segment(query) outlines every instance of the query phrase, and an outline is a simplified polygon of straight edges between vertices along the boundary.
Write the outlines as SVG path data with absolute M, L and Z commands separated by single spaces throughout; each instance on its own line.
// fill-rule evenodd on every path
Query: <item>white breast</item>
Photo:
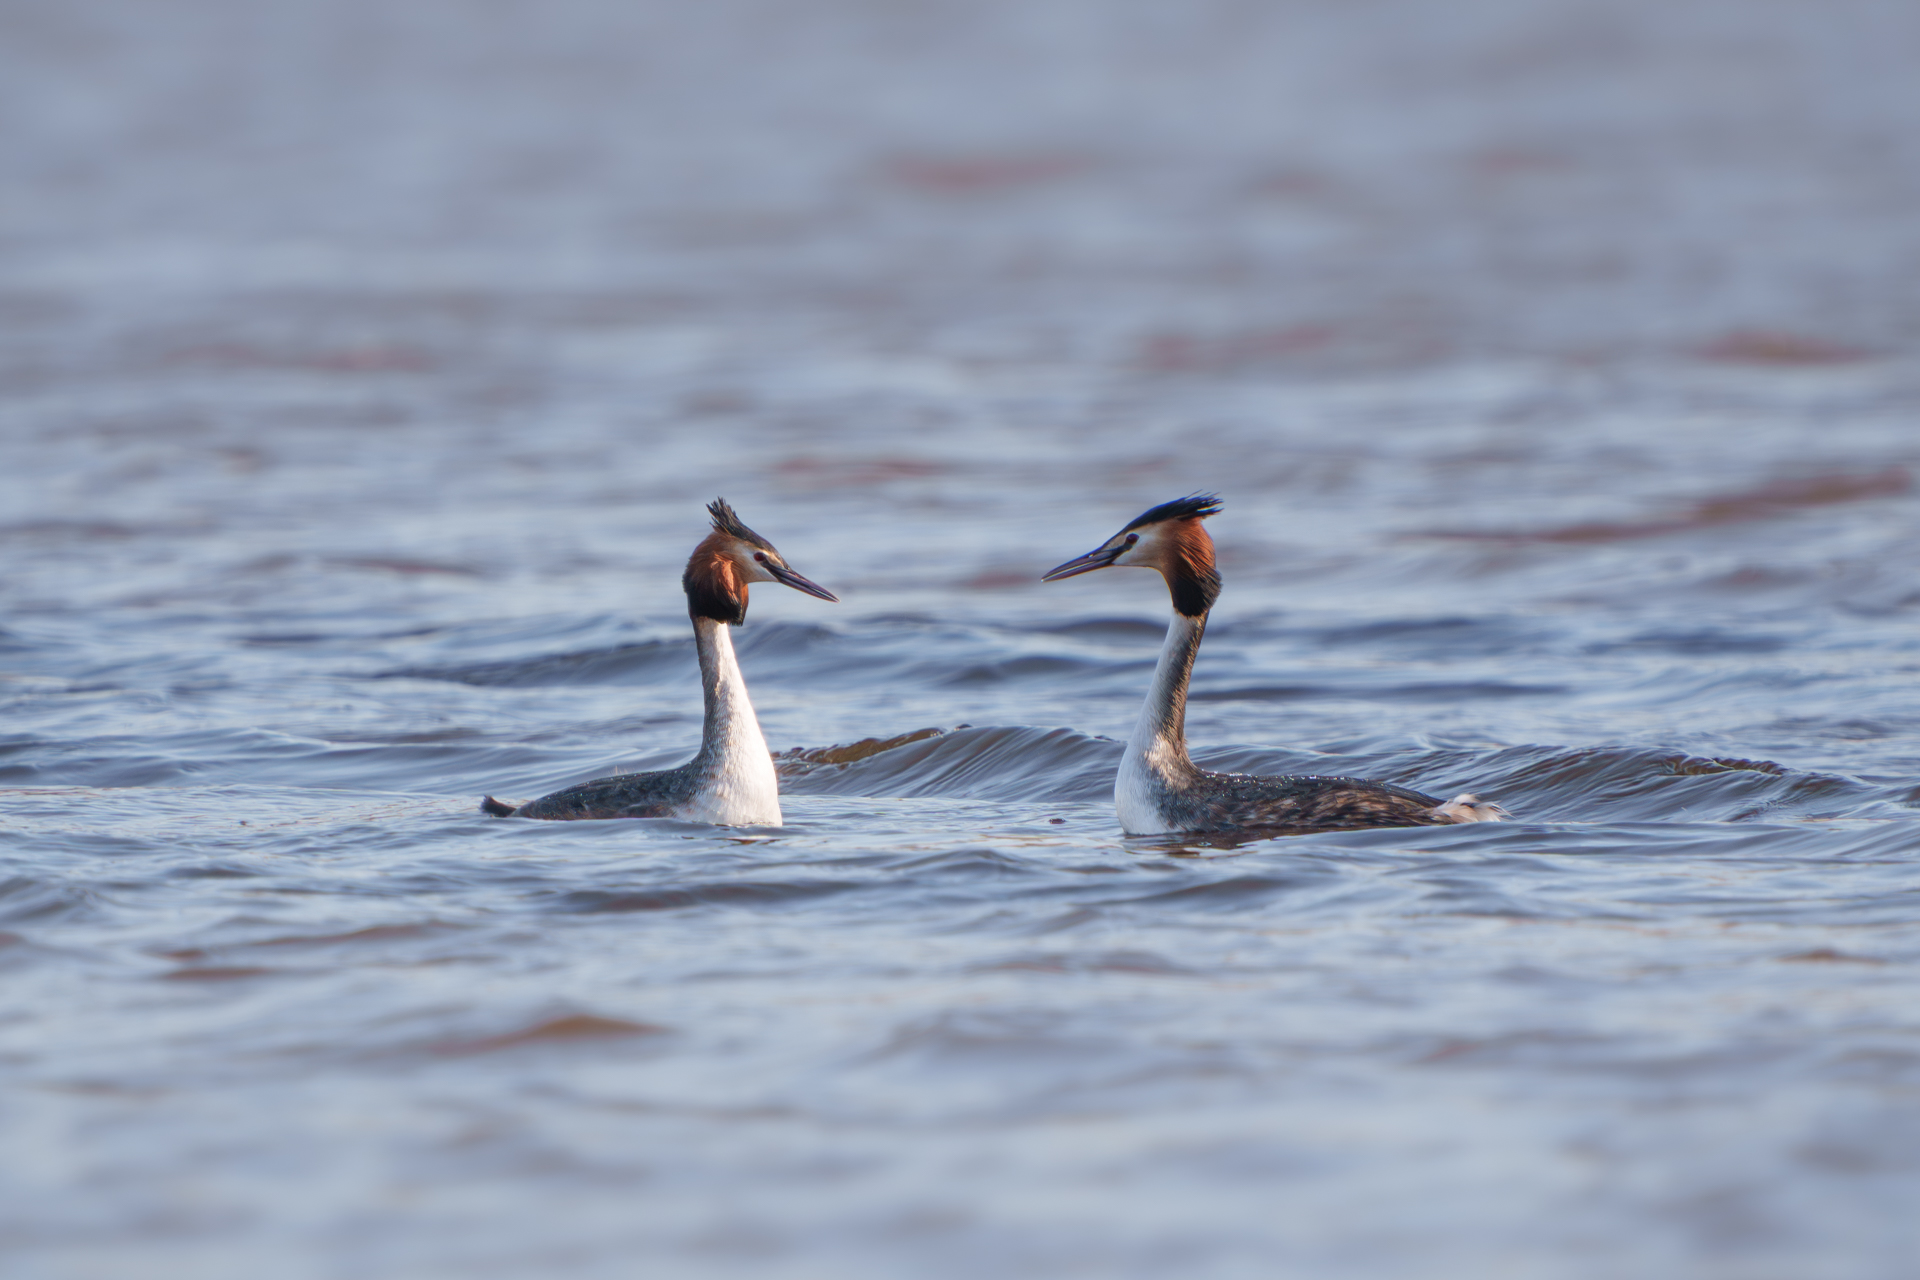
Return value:
M 1175 831 L 1164 815 L 1162 805 L 1168 790 L 1167 776 L 1155 764 L 1153 745 L 1130 741 L 1115 780 L 1115 803 L 1117 816 L 1123 831 L 1131 835 L 1160 834 Z
M 743 714 L 733 718 L 714 771 L 679 816 L 687 820 L 722 825 L 782 826 L 776 770 L 750 705 Z
M 782 825 L 776 771 L 748 696 L 726 624 L 703 618 L 696 620 L 695 629 L 707 707 L 702 749 L 695 762 L 702 780 L 692 800 L 675 815 L 687 820 L 722 825 Z

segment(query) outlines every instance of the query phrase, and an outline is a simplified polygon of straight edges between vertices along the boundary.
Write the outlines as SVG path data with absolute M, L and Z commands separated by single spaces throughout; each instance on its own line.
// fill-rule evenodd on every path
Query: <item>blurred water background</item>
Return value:
M 1920 504 L 1920 8 L 1871 0 L 1020 0 L 544 0 L 8 0 L 0 6 L 0 920 L 0 1250 L 29 1277 L 931 1276 L 1894 1278 L 1920 1258 Z M 1199 663 L 1190 734 L 1214 767 L 1360 773 L 1504 802 L 1515 824 L 1246 842 L 1122 840 L 1108 793 L 1167 609 L 1145 574 L 1036 582 L 1154 501 L 1213 488 L 1226 589 Z M 486 821 L 474 804 L 688 756 L 701 710 L 677 573 L 718 493 L 843 605 L 762 587 L 741 638 L 744 669 L 776 752 L 947 729 L 867 757 L 789 757 L 783 830 Z

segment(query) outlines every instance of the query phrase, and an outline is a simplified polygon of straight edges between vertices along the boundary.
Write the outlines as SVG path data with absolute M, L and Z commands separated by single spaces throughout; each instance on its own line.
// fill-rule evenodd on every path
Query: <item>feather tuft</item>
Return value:
M 1155 506 L 1137 517 L 1123 528 L 1123 533 L 1166 521 L 1184 519 L 1202 519 L 1218 512 L 1222 507 L 1222 500 L 1215 494 L 1194 494 Z

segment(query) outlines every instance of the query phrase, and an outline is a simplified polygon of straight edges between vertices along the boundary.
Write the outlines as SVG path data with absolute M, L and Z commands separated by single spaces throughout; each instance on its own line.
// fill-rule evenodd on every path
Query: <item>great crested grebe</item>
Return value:
M 713 529 L 691 555 L 682 578 L 695 635 L 704 699 L 704 721 L 701 749 L 690 762 L 670 770 L 605 777 L 584 782 L 516 807 L 485 796 L 480 808 L 488 814 L 553 820 L 664 817 L 723 825 L 781 826 L 776 770 L 754 714 L 728 629 L 744 623 L 750 582 L 778 582 L 826 601 L 838 601 L 835 595 L 792 570 L 771 544 L 743 524 L 724 499 L 708 505 Z
M 1501 820 L 1505 811 L 1465 793 L 1448 802 L 1393 784 L 1345 777 L 1220 774 L 1199 769 L 1188 756 L 1184 727 L 1188 685 L 1209 612 L 1220 591 L 1212 541 L 1201 522 L 1221 508 L 1215 495 L 1195 495 L 1159 505 L 1139 516 L 1097 549 L 1051 570 L 1042 579 L 1051 582 L 1113 566 L 1148 568 L 1162 573 L 1175 610 L 1142 713 L 1128 742 L 1115 782 L 1115 803 L 1122 830 L 1133 835 L 1259 828 L 1336 829 L 1416 826 Z

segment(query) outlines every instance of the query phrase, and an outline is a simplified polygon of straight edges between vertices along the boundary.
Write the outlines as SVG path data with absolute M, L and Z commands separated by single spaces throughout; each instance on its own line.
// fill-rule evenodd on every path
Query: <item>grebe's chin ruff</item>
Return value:
M 705 705 L 702 745 L 693 760 L 672 770 L 597 778 L 515 807 L 486 796 L 480 808 L 489 814 L 555 820 L 609 818 L 669 817 L 726 826 L 780 826 L 782 822 L 775 769 L 751 704 L 730 637 L 730 627 L 744 625 L 751 582 L 777 582 L 829 602 L 838 597 L 792 570 L 770 543 L 746 527 L 723 499 L 709 505 L 713 529 L 692 554 L 682 579 L 695 636 Z
M 1201 521 L 1221 509 L 1218 497 L 1197 494 L 1151 508 L 1094 551 L 1058 566 L 1042 578 L 1051 582 L 1110 567 L 1138 567 L 1159 571 L 1168 586 L 1174 611 L 1144 708 L 1127 744 L 1115 783 L 1115 807 L 1124 832 L 1133 835 L 1249 829 L 1339 829 L 1416 826 L 1501 820 L 1505 811 L 1466 793 L 1448 801 L 1392 784 L 1344 777 L 1221 774 L 1198 769 L 1189 758 L 1184 728 L 1188 686 L 1209 613 L 1221 589 L 1212 541 Z

